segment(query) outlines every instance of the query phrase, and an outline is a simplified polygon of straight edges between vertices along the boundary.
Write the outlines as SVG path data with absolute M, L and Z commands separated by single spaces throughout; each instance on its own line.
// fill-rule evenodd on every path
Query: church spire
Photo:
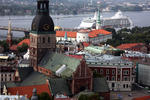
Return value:
M 9 46 L 10 47 L 12 43 L 12 39 L 11 26 L 11 20 L 9 18 L 8 29 L 7 38 L 7 42 Z
M 64 40 L 67 41 L 68 37 L 67 36 L 67 32 L 65 32 Z

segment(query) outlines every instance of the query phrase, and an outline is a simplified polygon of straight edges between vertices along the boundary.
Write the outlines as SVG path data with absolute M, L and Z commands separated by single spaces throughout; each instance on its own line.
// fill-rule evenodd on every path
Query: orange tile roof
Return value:
M 135 98 L 132 100 L 150 100 L 150 96 L 144 96 L 142 97 Z
M 92 32 L 88 32 L 90 33 L 89 36 L 90 37 L 92 38 L 97 36 L 99 34 L 108 35 L 112 33 L 110 32 L 109 32 L 103 29 L 97 29 L 95 30 L 90 31 Z
M 73 100 L 72 98 L 55 98 L 54 100 Z M 75 100 L 75 99 L 74 100 Z
M 84 47 L 88 47 L 90 44 L 91 43 L 83 42 Z
M 56 31 L 56 37 L 64 37 L 65 33 L 66 32 L 67 32 L 67 36 L 71 38 L 76 38 L 77 32 L 67 31 Z
M 51 95 L 50 90 L 48 84 L 43 84 L 41 85 L 36 85 L 28 86 L 14 87 L 8 88 L 8 93 L 10 93 L 12 95 L 16 95 L 18 93 L 20 95 L 27 95 L 28 99 L 29 98 L 32 96 L 32 92 L 35 87 L 37 90 L 37 94 L 39 94 L 43 92 L 47 92 L 50 96 Z
M 16 51 L 18 46 L 20 46 L 24 43 L 28 45 L 29 47 L 30 43 L 30 40 L 29 39 L 25 39 L 23 40 L 16 45 L 12 45 L 10 48 L 10 50 L 15 51 Z
M 17 45 L 12 45 L 10 48 L 10 50 L 15 51 L 17 50 Z
M 25 43 L 29 46 L 30 44 L 30 40 L 29 39 L 25 39 L 23 40 L 19 43 L 18 44 L 17 46 L 21 46 L 24 42 Z
M 100 29 L 96 30 L 91 30 L 93 31 L 85 30 L 81 30 L 78 32 L 89 32 L 89 37 L 94 38 L 92 37 L 97 37 L 98 34 L 102 34 L 107 35 L 111 34 L 111 32 L 109 32 L 103 29 Z M 66 32 L 67 32 L 67 36 L 72 38 L 76 38 L 77 32 L 67 31 L 56 31 L 56 37 L 64 37 L 65 33 Z
M 127 44 L 122 44 L 119 46 L 116 47 L 119 49 L 124 50 L 134 47 L 138 45 L 143 45 L 143 43 L 125 43 Z
M 80 60 L 84 57 L 81 55 L 66 55 L 73 58 L 80 59 Z

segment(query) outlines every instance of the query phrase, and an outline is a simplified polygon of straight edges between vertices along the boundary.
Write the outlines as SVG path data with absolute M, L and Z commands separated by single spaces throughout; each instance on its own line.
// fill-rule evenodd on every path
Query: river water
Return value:
M 94 13 L 90 13 L 92 14 L 87 14 L 71 15 L 52 15 L 52 16 L 55 26 L 60 26 L 64 28 L 73 28 L 78 27 L 78 26 L 84 18 L 89 17 L 93 17 L 94 15 Z M 8 24 L 9 17 L 11 19 L 12 23 L 12 27 L 18 27 L 30 29 L 32 21 L 34 17 L 35 16 L 0 16 L 0 26 L 7 26 Z M 130 17 L 133 22 L 134 26 L 139 26 L 141 27 L 146 26 L 150 26 L 150 11 L 143 11 L 141 12 L 123 12 L 123 15 L 125 15 L 129 17 Z M 101 14 L 103 17 L 109 17 L 113 16 L 116 12 L 105 12 Z M 13 35 L 15 37 L 21 37 L 25 35 L 21 32 L 15 32 L 14 30 Z M 2 36 L 6 36 L 7 32 L 6 30 L 4 31 L 5 30 L 0 30 L 0 39 L 2 39 Z

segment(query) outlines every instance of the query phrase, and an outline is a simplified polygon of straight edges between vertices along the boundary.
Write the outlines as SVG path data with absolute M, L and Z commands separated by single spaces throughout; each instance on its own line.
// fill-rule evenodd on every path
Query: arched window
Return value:
M 50 43 L 50 37 L 48 37 L 48 43 Z
M 43 43 L 45 43 L 45 38 L 43 36 Z

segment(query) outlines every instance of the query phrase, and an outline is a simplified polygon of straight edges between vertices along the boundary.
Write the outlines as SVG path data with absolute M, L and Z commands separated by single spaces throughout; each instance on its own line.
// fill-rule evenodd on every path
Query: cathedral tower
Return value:
M 34 67 L 34 70 L 38 71 L 37 70 L 38 64 L 46 53 L 46 52 L 50 51 L 51 52 L 55 51 L 56 45 L 56 32 L 54 30 L 54 24 L 52 19 L 49 15 L 49 0 L 37 0 L 37 13 L 34 19 L 33 20 L 31 28 L 30 37 L 30 66 Z

